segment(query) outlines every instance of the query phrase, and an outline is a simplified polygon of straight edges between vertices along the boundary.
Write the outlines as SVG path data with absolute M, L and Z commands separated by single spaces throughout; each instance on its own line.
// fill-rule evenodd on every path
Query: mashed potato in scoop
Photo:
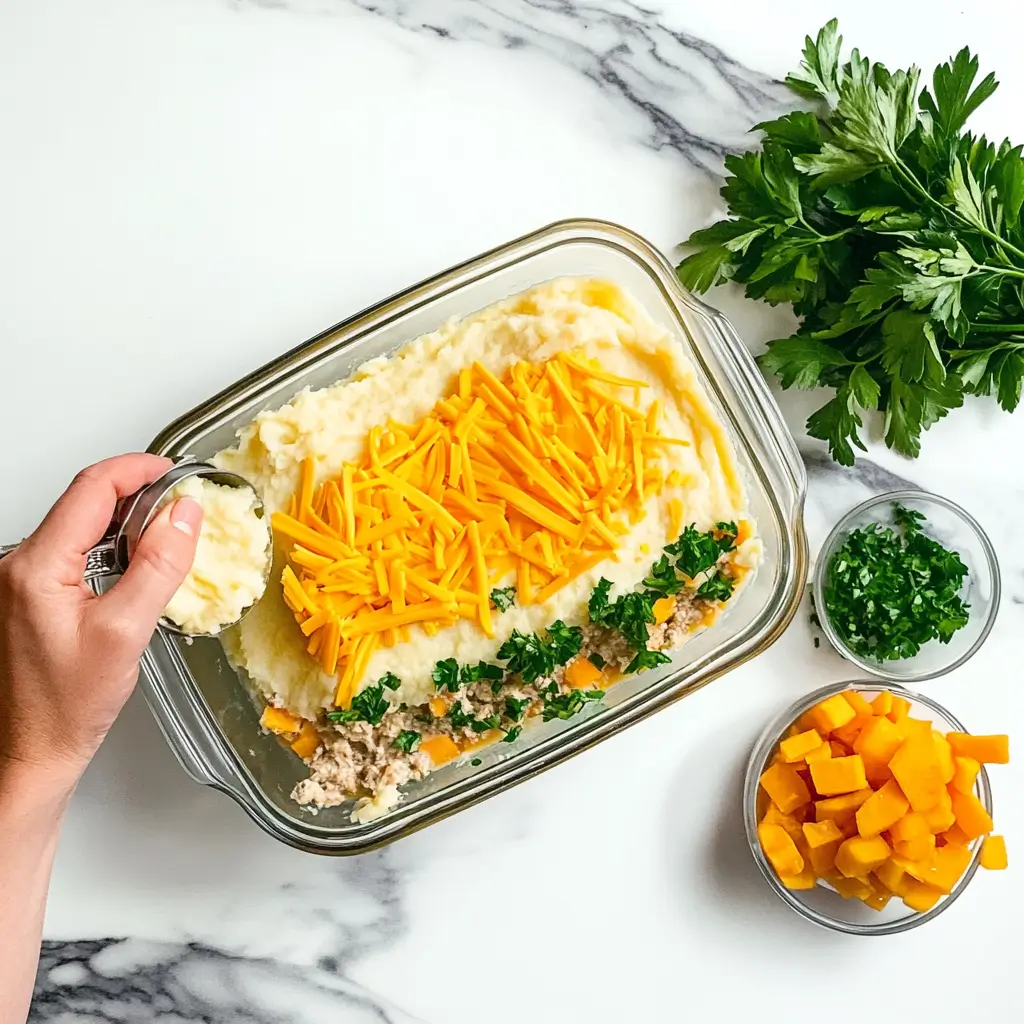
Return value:
M 188 576 L 165 609 L 164 615 L 189 635 L 216 634 L 226 626 L 236 623 L 247 609 L 260 599 L 266 586 L 268 563 L 271 557 L 268 522 L 258 514 L 259 503 L 254 492 L 249 488 L 227 486 L 199 476 L 190 476 L 178 483 L 169 494 L 169 502 L 186 496 L 198 502 L 204 511 L 194 562 Z

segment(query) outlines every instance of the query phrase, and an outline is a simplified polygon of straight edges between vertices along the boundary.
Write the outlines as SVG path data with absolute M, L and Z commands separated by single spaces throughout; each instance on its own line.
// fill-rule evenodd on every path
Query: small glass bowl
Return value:
M 931 720 L 940 731 L 966 732 L 964 726 L 949 712 L 935 701 L 897 685 L 871 681 L 853 681 L 827 685 L 801 698 L 771 721 L 755 744 L 746 771 L 743 799 L 744 824 L 751 851 L 762 874 L 780 898 L 805 919 L 828 929 L 855 935 L 885 935 L 901 933 L 920 926 L 948 909 L 968 885 L 978 869 L 982 838 L 970 844 L 972 855 L 969 865 L 950 893 L 925 912 L 915 912 L 894 896 L 881 911 L 873 910 L 857 898 L 845 898 L 822 882 L 810 890 L 792 890 L 785 887 L 762 851 L 757 834 L 757 825 L 763 803 L 767 798 L 760 789 L 759 780 L 789 726 L 818 702 L 839 693 L 855 690 L 869 700 L 886 690 L 909 701 L 911 705 L 909 716 Z M 992 795 L 986 770 L 981 766 L 974 792 L 991 815 Z
M 879 495 L 855 507 L 838 522 L 822 546 L 814 571 L 813 588 L 814 608 L 824 634 L 841 655 L 868 673 L 902 683 L 917 683 L 947 674 L 962 665 L 980 648 L 992 629 L 1000 603 L 1001 585 L 998 561 L 991 542 L 976 520 L 956 504 L 937 495 L 915 490 L 901 490 Z M 926 517 L 924 532 L 951 550 L 957 551 L 969 571 L 960 595 L 971 606 L 967 624 L 955 633 L 948 644 L 930 640 L 913 658 L 883 661 L 855 654 L 839 636 L 830 619 L 824 597 L 829 566 L 834 554 L 852 531 L 871 523 L 892 526 L 892 506 L 897 503 L 920 512 Z

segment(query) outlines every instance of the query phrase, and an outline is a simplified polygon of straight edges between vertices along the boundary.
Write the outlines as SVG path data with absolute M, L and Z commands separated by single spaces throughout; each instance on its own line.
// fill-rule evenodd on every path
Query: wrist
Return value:
M 49 826 L 59 827 L 71 795 L 77 784 L 78 774 L 63 766 L 47 766 L 25 762 L 0 755 L 0 819 L 14 817 L 27 826 L 35 825 L 42 828 Z

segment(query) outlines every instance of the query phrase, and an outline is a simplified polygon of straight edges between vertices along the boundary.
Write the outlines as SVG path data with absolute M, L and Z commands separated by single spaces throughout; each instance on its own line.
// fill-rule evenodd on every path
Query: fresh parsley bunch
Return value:
M 721 191 L 732 217 L 693 234 L 687 244 L 698 248 L 677 267 L 681 282 L 698 292 L 726 279 L 745 283 L 746 295 L 773 303 L 791 302 L 803 322 L 794 336 L 771 342 L 760 364 L 787 388 L 833 387 L 835 396 L 807 420 L 808 434 L 826 441 L 836 462 L 852 465 L 865 411 L 882 410 L 886 445 L 915 458 L 923 431 L 962 404 L 965 394 L 995 395 L 1005 411 L 1018 407 L 1024 375 L 1024 166 L 1019 145 L 995 144 L 962 129 L 968 118 L 998 87 L 991 73 L 975 85 L 979 64 L 966 48 L 934 71 L 931 89 L 919 89 L 919 68 L 891 72 L 853 50 L 847 63 L 840 63 L 842 40 L 834 19 L 806 44 L 800 70 L 785 80 L 797 94 L 816 103 L 813 112 L 798 110 L 755 127 L 765 134 L 760 151 L 727 157 L 728 176 Z

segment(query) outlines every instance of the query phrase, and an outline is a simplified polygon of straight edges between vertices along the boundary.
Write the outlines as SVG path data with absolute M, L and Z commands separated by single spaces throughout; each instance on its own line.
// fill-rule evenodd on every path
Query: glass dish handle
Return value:
M 777 441 L 782 455 L 792 476 L 794 483 L 801 494 L 806 490 L 806 468 L 795 441 L 777 404 L 765 385 L 759 388 L 748 382 L 763 380 L 763 375 L 754 358 L 728 319 L 714 308 L 701 303 L 715 323 L 720 332 L 728 336 L 731 343 L 730 354 L 741 364 L 745 379 L 743 385 L 751 399 L 756 405 L 762 417 L 767 420 Z
M 117 575 L 120 571 L 117 562 L 115 541 L 117 533 L 117 524 L 114 523 L 98 544 L 87 552 L 83 580 L 87 582 L 96 578 Z M 20 547 L 20 543 L 11 545 L 0 545 L 0 559 L 13 553 Z

